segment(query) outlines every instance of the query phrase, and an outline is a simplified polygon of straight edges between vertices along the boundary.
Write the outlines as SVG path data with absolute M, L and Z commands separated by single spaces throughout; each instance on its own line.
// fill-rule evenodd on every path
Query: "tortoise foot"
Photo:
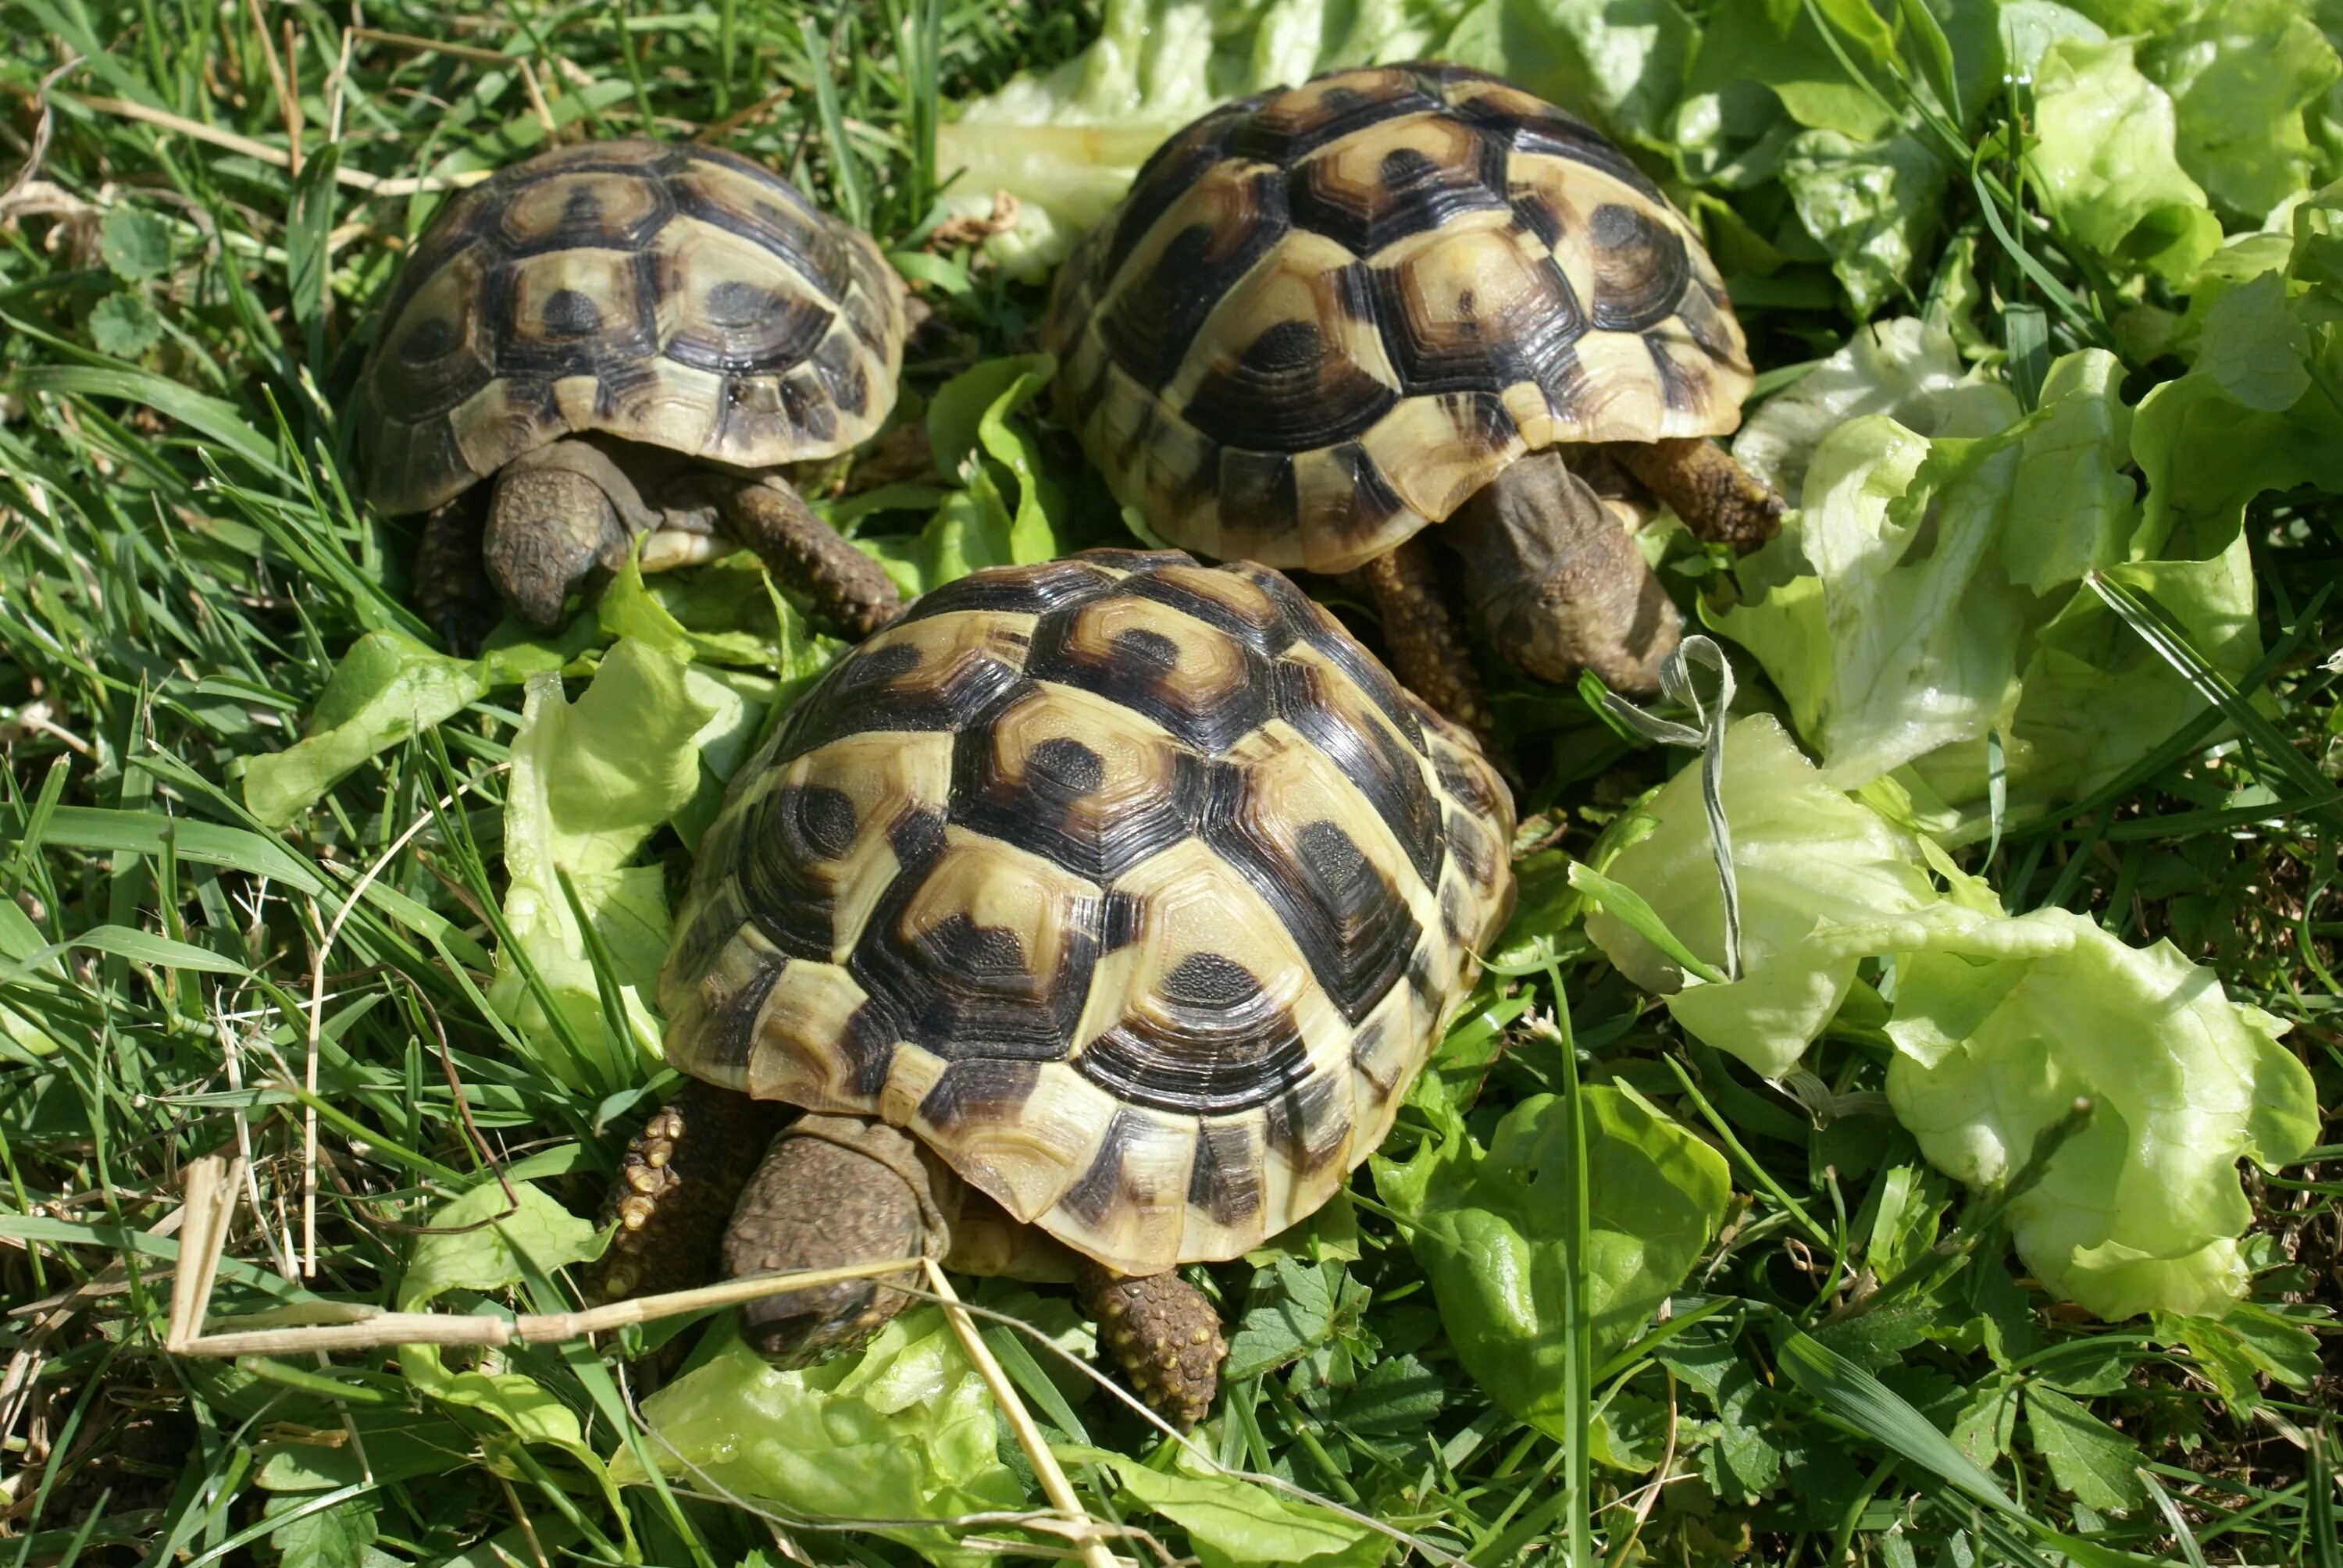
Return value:
M 759 1157 L 789 1111 L 787 1108 L 695 1080 L 685 1081 L 629 1143 L 602 1209 L 601 1222 L 618 1227 L 591 1286 L 599 1298 L 612 1301 L 691 1288 L 708 1282 L 715 1271 L 718 1241 Z
M 1086 1261 L 1078 1271 L 1077 1286 L 1082 1303 L 1097 1321 L 1100 1343 L 1111 1353 L 1135 1394 L 1182 1432 L 1202 1421 L 1218 1393 L 1220 1367 L 1228 1352 L 1216 1309 L 1203 1292 L 1172 1271 L 1142 1277 L 1118 1276 L 1101 1265 Z

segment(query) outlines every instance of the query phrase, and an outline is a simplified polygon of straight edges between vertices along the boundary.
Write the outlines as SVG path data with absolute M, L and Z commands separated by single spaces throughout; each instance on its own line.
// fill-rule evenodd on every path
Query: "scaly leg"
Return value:
M 603 1207 L 602 1222 L 618 1227 L 600 1264 L 597 1292 L 608 1301 L 693 1288 L 715 1276 L 719 1242 L 737 1201 L 778 1128 L 794 1112 L 792 1109 L 699 1081 L 687 1080 L 629 1144 Z
M 722 511 L 730 531 L 760 556 L 781 583 L 808 596 L 820 615 L 853 638 L 863 638 L 892 619 L 901 610 L 900 593 L 882 568 L 814 515 L 791 487 L 776 477 L 732 480 L 722 492 Z
M 1725 449 L 1704 438 L 1675 438 L 1649 443 L 1617 443 L 1607 448 L 1655 497 L 1673 508 L 1699 538 L 1725 541 L 1744 555 L 1765 542 L 1777 533 L 1785 502 L 1764 481 L 1741 467 Z
M 1383 640 L 1394 675 L 1438 712 L 1472 730 L 1493 758 L 1497 756 L 1494 719 L 1440 573 L 1438 560 L 1421 533 L 1360 568 L 1381 612 Z
M 477 487 L 434 509 L 426 518 L 414 565 L 413 593 L 417 609 L 451 651 L 467 656 L 474 654 L 503 613 L 483 565 L 481 493 Z
M 1077 1269 L 1076 1288 L 1083 1307 L 1096 1319 L 1101 1348 L 1111 1352 L 1134 1392 L 1175 1427 L 1185 1432 L 1205 1418 L 1219 1390 L 1219 1369 L 1228 1352 L 1217 1311 L 1204 1293 L 1172 1271 L 1141 1277 L 1122 1277 L 1087 1259 Z

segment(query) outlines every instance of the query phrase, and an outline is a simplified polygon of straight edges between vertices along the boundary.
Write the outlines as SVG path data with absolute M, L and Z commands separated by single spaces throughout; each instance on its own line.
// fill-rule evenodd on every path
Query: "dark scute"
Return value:
M 1013 1119 L 1020 1115 L 1039 1081 L 1041 1063 L 1028 1060 L 1003 1060 L 973 1057 L 950 1062 L 919 1106 L 920 1115 L 939 1131 L 948 1134 L 970 1125 Z
M 1394 517 L 1410 509 L 1374 461 L 1356 440 L 1343 442 L 1330 452 L 1329 458 L 1347 477 L 1346 494 L 1349 505 L 1347 518 L 1321 517 L 1332 542 L 1371 538 Z
M 727 327 L 743 327 L 756 325 L 780 303 L 769 291 L 755 284 L 738 280 L 728 280 L 719 284 L 709 292 L 706 300 L 706 312 L 712 324 Z
M 917 932 L 904 929 L 905 912 L 923 877 L 920 869 L 900 874 L 876 908 L 847 968 L 868 994 L 887 998 L 902 1021 L 903 1037 L 948 1060 L 978 1057 L 1033 1060 L 1059 1060 L 1066 1054 L 1088 990 L 1102 909 L 1098 899 L 1077 899 L 1064 912 L 1061 960 L 1053 973 L 1034 974 L 1022 944 L 1010 930 L 977 925 L 967 914 L 956 912 Z
M 1560 156 L 1592 166 L 1614 176 L 1651 200 L 1663 200 L 1658 188 L 1625 153 L 1586 122 L 1550 106 L 1541 114 L 1517 115 L 1484 99 L 1458 104 L 1455 112 L 1506 138 L 1514 152 Z
M 1486 773 L 1468 767 L 1446 747 L 1433 753 L 1435 774 L 1443 791 L 1476 817 L 1485 821 L 1496 816 L 1501 804 L 1489 789 Z
M 1349 1129 L 1348 1116 L 1337 1094 L 1342 1081 L 1334 1075 L 1322 1075 L 1302 1082 L 1270 1103 L 1265 1116 L 1267 1141 L 1283 1153 L 1290 1166 L 1306 1173 L 1322 1168 L 1339 1152 Z
M 602 217 L 602 203 L 590 186 L 581 185 L 572 188 L 565 200 L 561 220 L 563 226 L 598 226 Z
M 1305 1044 L 1291 1011 L 1271 1001 L 1242 966 L 1224 958 L 1192 955 L 1170 975 L 1150 1012 L 1132 1011 L 1094 1040 L 1073 1060 L 1078 1071 L 1112 1094 L 1151 1109 L 1228 1116 L 1266 1103 L 1297 1084 L 1311 1070 Z
M 442 357 L 458 346 L 462 338 L 456 326 L 443 317 L 434 317 L 425 321 L 397 342 L 398 357 L 411 365 L 425 365 Z
M 1523 380 L 1545 384 L 1586 330 L 1586 318 L 1561 268 L 1549 256 L 1539 264 L 1535 274 L 1540 288 L 1535 295 L 1511 302 L 1494 316 L 1470 315 L 1460 320 L 1432 319 L 1422 313 L 1422 301 L 1394 271 L 1376 270 L 1377 319 L 1386 347 L 1406 391 L 1412 395 L 1472 391 L 1495 393 Z
M 1345 188 L 1334 182 L 1328 159 L 1314 161 L 1301 171 L 1291 200 L 1294 223 L 1336 240 L 1361 256 L 1370 256 L 1401 238 L 1431 230 L 1468 211 L 1503 209 L 1507 206 L 1507 150 L 1499 140 L 1475 134 L 1469 156 L 1454 161 L 1438 160 L 1413 147 L 1396 147 L 1380 161 L 1378 187 L 1365 191 Z
M 800 368 L 779 377 L 775 385 L 782 416 L 789 427 L 810 440 L 830 440 L 836 433 L 837 407 L 809 371 Z M 745 401 L 750 388 L 737 381 L 727 386 L 726 425 L 733 424 L 737 416 L 745 424 L 749 418 Z
M 1143 928 L 1144 900 L 1130 892 L 1111 890 L 1107 894 L 1101 937 L 1101 953 L 1116 951 L 1137 940 Z
M 922 867 L 941 849 L 945 835 L 946 819 L 943 813 L 932 808 L 912 807 L 903 809 L 887 829 L 890 845 L 901 867 L 908 869 Z
M 1441 1010 L 1444 990 L 1441 977 L 1435 966 L 1430 946 L 1426 945 L 1416 951 L 1407 966 L 1406 980 L 1423 1010 L 1436 1015 Z
M 1727 322 L 1728 305 L 1711 290 L 1708 285 L 1695 277 L 1677 301 L 1676 313 L 1691 340 L 1712 360 L 1721 365 L 1738 367 L 1742 362 L 1742 355 L 1733 345 Z
M 1026 777 L 1037 790 L 1071 800 L 1097 791 L 1103 778 L 1103 762 L 1095 750 L 1071 738 L 1054 738 L 1036 746 L 1026 759 Z
M 1132 667 L 1134 673 L 1159 678 L 1176 670 L 1179 658 L 1178 644 L 1162 633 L 1149 628 L 1135 628 L 1118 633 L 1111 640 L 1114 658 Z
M 1300 634 L 1285 612 L 1286 600 L 1272 591 L 1272 613 L 1260 617 L 1182 584 L 1153 574 L 1131 578 L 1125 588 L 1131 594 L 1173 608 L 1271 658 L 1282 652 Z M 1292 481 L 1292 459 L 1282 454 L 1255 454 L 1230 451 L 1224 457 L 1223 474 L 1227 474 L 1229 459 L 1245 458 L 1275 463 L 1282 467 L 1289 491 Z M 1272 587 L 1264 569 L 1239 569 L 1237 574 L 1268 591 Z M 1233 502 L 1224 501 L 1224 507 L 1232 508 Z
M 857 819 L 851 799 L 840 790 L 830 787 L 793 785 L 779 792 L 795 798 L 782 809 L 791 820 L 797 839 L 814 859 L 833 860 L 843 857 L 853 844 Z
M 1280 807 L 1235 769 L 1216 770 L 1214 802 L 1208 811 L 1207 841 L 1267 900 L 1300 949 L 1320 985 L 1352 1024 L 1363 1020 L 1396 981 L 1420 935 L 1416 920 L 1399 893 L 1338 824 L 1322 820 L 1303 825 L 1290 848 L 1275 835 Z
M 1160 387 L 1172 377 L 1208 315 L 1232 286 L 1291 226 L 1283 176 L 1265 168 L 1246 180 L 1240 207 L 1217 226 L 1201 222 L 1187 225 L 1168 242 L 1144 274 L 1125 279 L 1098 322 L 1114 360 L 1144 387 Z
M 813 368 L 839 408 L 850 415 L 861 413 L 870 404 L 870 387 L 862 358 L 850 333 L 831 333 L 823 338 L 809 358 Z
M 1494 871 L 1486 851 L 1489 846 L 1489 836 L 1484 829 L 1464 817 L 1461 811 L 1452 809 L 1446 819 L 1445 834 L 1450 850 L 1466 879 L 1476 886 L 1487 886 Z
M 1350 1053 L 1353 1063 L 1384 1099 L 1397 1087 L 1396 1063 L 1382 1060 L 1389 1025 L 1387 1019 L 1377 1018 L 1361 1026 L 1353 1034 Z
M 1640 332 L 1671 317 L 1691 277 L 1683 237 L 1639 211 L 1617 203 L 1598 206 L 1590 220 L 1594 295 L 1590 314 L 1596 327 L 1608 331 Z
M 1517 223 L 1538 238 L 1542 245 L 1550 248 L 1559 240 L 1564 231 L 1562 220 L 1550 203 L 1534 191 L 1525 191 L 1516 195 L 1511 205 Z
M 1235 520 L 1259 538 L 1298 532 L 1300 526 L 1299 498 L 1292 457 L 1287 453 L 1248 451 L 1234 447 L 1222 447 L 1219 469 L 1219 506 L 1222 518 Z
M 1452 945 L 1461 949 L 1471 947 L 1473 934 L 1467 928 L 1462 905 L 1462 892 L 1460 885 L 1452 882 L 1443 886 L 1439 900 L 1443 929 Z
M 1037 614 L 1076 607 L 1115 589 L 1118 579 L 1076 558 L 1024 567 L 1005 567 L 980 570 L 920 595 L 901 619 L 907 622 L 942 614 L 971 610 L 988 610 L 1009 614 Z
M 1155 720 L 1190 749 L 1208 756 L 1226 749 L 1268 718 L 1267 662 L 1241 641 L 1235 643 L 1247 671 L 1230 691 L 1204 693 L 1182 678 L 1177 665 L 1177 646 L 1161 634 L 1141 627 L 1117 634 L 1104 658 L 1071 644 L 1074 612 L 1059 612 L 1044 617 L 1037 625 L 1026 667 L 1032 678 L 1052 681 L 1095 693 Z
M 539 317 L 548 332 L 566 336 L 582 336 L 598 331 L 601 325 L 601 311 L 583 291 L 566 287 L 557 290 L 546 299 Z
M 695 1053 L 696 1060 L 711 1068 L 736 1070 L 746 1068 L 755 1043 L 755 1026 L 763 1003 L 789 960 L 782 960 L 761 969 L 731 994 L 705 1020 Z
M 1439 98 L 1416 87 L 1382 95 L 1370 95 L 1344 86 L 1327 91 L 1310 113 L 1289 115 L 1278 112 L 1282 95 L 1270 95 L 1262 102 L 1263 112 L 1257 111 L 1241 123 L 1228 138 L 1230 154 L 1290 166 L 1313 151 L 1365 126 L 1406 115 L 1440 108 Z
M 1143 1125 L 1140 1119 L 1124 1111 L 1118 1111 L 1110 1121 L 1100 1148 L 1088 1170 L 1061 1195 L 1058 1205 L 1085 1225 L 1097 1226 L 1122 1197 L 1124 1167 L 1131 1145 L 1141 1138 Z
M 1288 452 L 1312 450 L 1353 437 L 1374 425 L 1399 397 L 1327 340 L 1315 319 L 1288 319 L 1267 327 L 1232 364 L 1215 362 L 1200 379 L 1181 415 L 1200 433 L 1224 445 Z M 1367 286 L 1361 269 L 1345 269 L 1347 278 L 1336 286 Z
M 1353 638 L 1338 629 L 1318 625 L 1312 628 L 1306 638 L 1316 652 L 1363 692 L 1381 713 L 1391 721 L 1411 749 L 1420 756 L 1429 755 L 1428 743 L 1413 702 L 1386 668 Z
M 893 1010 L 880 999 L 871 997 L 850 1016 L 837 1046 L 849 1069 L 847 1081 L 850 1093 L 874 1099 L 883 1089 L 891 1067 L 892 1058 L 902 1032 Z
M 1205 1121 L 1199 1123 L 1187 1200 L 1222 1226 L 1235 1227 L 1252 1217 L 1260 1208 L 1262 1199 L 1259 1165 L 1251 1129 L 1242 1122 L 1228 1123 Z
M 1659 334 L 1644 333 L 1643 339 L 1662 385 L 1663 399 L 1671 409 L 1688 412 L 1698 409 L 1706 399 L 1708 382 L 1704 373 L 1677 360 L 1658 339 Z
M 1368 799 L 1393 832 L 1427 888 L 1433 885 L 1445 850 L 1438 803 L 1423 778 L 1418 759 L 1381 726 L 1354 727 L 1325 704 L 1317 672 L 1287 660 L 1275 666 L 1278 713 L 1322 750 Z
M 1072 739 L 1052 738 L 1029 752 L 1021 779 L 1011 779 L 1000 771 L 990 726 L 962 731 L 954 741 L 952 818 L 974 832 L 1013 845 L 1093 882 L 1105 883 L 1192 833 L 1203 794 L 1199 762 L 1185 753 L 1177 756 L 1167 789 L 1141 799 L 1105 803 L 1088 799 L 1102 780 L 1102 761 L 1090 748 Z
M 1107 245 L 1092 281 L 1101 290 L 1110 283 L 1137 245 L 1168 208 L 1225 155 L 1225 140 L 1246 106 L 1233 103 L 1210 114 L 1166 141 L 1142 164 L 1117 216 L 1111 241 Z
M 843 736 L 876 731 L 921 732 L 948 731 L 982 724 L 1020 687 L 1021 673 L 994 658 L 965 652 L 948 678 L 934 685 L 898 686 L 920 668 L 920 650 L 910 644 L 899 642 L 850 654 L 837 665 L 791 714 L 774 761 L 779 766 Z

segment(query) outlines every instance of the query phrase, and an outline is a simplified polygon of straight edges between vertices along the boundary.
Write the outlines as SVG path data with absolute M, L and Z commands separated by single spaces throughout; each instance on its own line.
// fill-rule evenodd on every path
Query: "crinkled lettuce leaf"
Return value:
M 443 722 L 488 693 L 489 681 L 481 661 L 448 657 L 398 631 L 382 628 L 361 637 L 338 663 L 310 719 L 306 737 L 283 751 L 254 757 L 246 767 L 243 789 L 247 809 L 268 827 L 285 827 L 367 759 L 397 742 Z
M 2110 1320 L 2152 1311 L 2217 1318 L 2243 1295 L 2248 1278 L 2235 1241 L 2253 1219 L 2235 1166 L 2241 1156 L 2269 1166 L 2298 1159 L 2317 1140 L 2319 1115 L 2309 1073 L 2278 1040 L 2286 1026 L 2257 1009 L 2229 1001 L 2212 970 L 2191 963 L 2167 942 L 2131 949 L 2084 915 L 2047 909 L 1996 924 L 2059 938 L 2058 950 L 1981 963 L 1947 954 L 1918 952 L 1901 964 L 1889 1035 L 1899 1048 L 1886 1081 L 1891 1106 L 1930 1161 L 1956 1180 L 1985 1188 L 2007 1180 L 2028 1158 L 2036 1135 L 2087 1097 L 2096 1108 L 2089 1124 L 2054 1154 L 2043 1181 L 2014 1201 L 2008 1220 L 2020 1257 L 2052 1293 Z
M 1405 1163 L 1375 1158 L 1374 1177 L 1382 1198 L 1411 1222 L 1410 1245 L 1432 1282 L 1448 1339 L 1467 1372 L 1512 1415 L 1564 1438 L 1564 1311 L 1574 1275 L 1564 1228 L 1573 1175 L 1564 1102 L 1542 1094 L 1519 1102 L 1498 1123 L 1484 1152 L 1454 1116 Z M 1591 1282 L 1594 1352 L 1599 1362 L 1631 1341 L 1684 1278 L 1715 1233 L 1731 1191 L 1724 1158 L 1624 1083 L 1582 1088 L 1592 1229 L 1584 1268 Z
M 1790 143 L 1778 174 L 1805 229 L 1823 248 L 1858 318 L 1909 292 L 1909 280 L 1923 246 L 1934 231 L 1951 172 L 1935 149 L 1909 132 L 1865 142 L 1833 129 L 1804 131 Z
M 1001 1460 L 994 1400 L 981 1375 L 970 1364 L 939 1308 L 922 1305 L 890 1321 L 862 1352 L 796 1372 L 774 1369 L 724 1326 L 714 1352 L 641 1403 L 661 1466 L 677 1480 L 716 1487 L 810 1518 L 895 1521 L 943 1520 L 1026 1506 L 1026 1488 Z M 949 1568 L 992 1561 L 990 1554 L 961 1547 L 944 1528 L 897 1523 L 873 1530 Z M 612 1478 L 621 1484 L 646 1482 L 631 1449 L 611 1461 Z
M 1120 1483 L 1123 1505 L 1156 1513 L 1182 1529 L 1202 1568 L 1235 1568 L 1241 1564 L 1282 1564 L 1291 1568 L 1372 1568 L 1389 1553 L 1391 1538 L 1319 1506 L 1302 1502 L 1255 1483 L 1208 1470 L 1190 1459 L 1184 1448 L 1172 1451 L 1177 1470 L 1161 1470 L 1113 1451 L 1069 1445 L 1055 1450 L 1065 1462 L 1096 1465 L 1112 1473 Z
M 996 191 L 1008 190 L 1019 203 L 1016 226 L 988 241 L 987 252 L 1015 277 L 1038 281 L 1121 196 L 1139 166 L 1167 136 L 1223 100 L 1295 82 L 1333 66 L 1431 55 L 1464 8 L 1447 0 L 1106 0 L 1099 36 L 1086 50 L 1042 76 L 1019 75 L 998 92 L 969 104 L 938 132 L 938 167 L 956 182 L 939 205 L 945 213 L 989 214 Z
M 1697 35 L 1696 27 L 1675 0 L 1482 0 L 1463 9 L 1437 56 L 1503 75 L 1633 140 L 1654 140 L 1679 98 Z
M 2168 29 L 2157 31 L 2139 47 L 2139 65 L 2174 101 L 2178 163 L 2216 204 L 2248 226 L 2258 226 L 2310 184 L 2314 152 L 2306 124 L 2305 112 L 2343 76 L 2343 62 L 2320 29 L 2294 0 L 2214 0 Z
M 522 721 L 511 744 L 503 851 L 509 879 L 503 913 L 510 935 L 568 1026 L 566 1035 L 548 1016 L 511 951 L 500 950 L 488 1000 L 530 1040 L 551 1070 L 576 1089 L 608 1093 L 633 1081 L 645 1056 L 654 1057 L 659 1030 L 648 1004 L 667 948 L 670 923 L 661 868 L 628 864 L 652 832 L 691 803 L 700 786 L 700 735 L 727 719 L 709 685 L 694 689 L 689 666 L 631 638 L 613 646 L 576 704 L 566 700 L 558 675 L 543 673 L 528 682 Z M 607 957 L 632 1040 L 612 1040 L 579 910 Z M 575 911 L 560 878 L 566 871 L 577 898 Z
M 1882 414 L 1923 437 L 1976 437 L 1996 434 L 2015 421 L 2021 412 L 2015 397 L 2000 382 L 1983 372 L 1966 369 L 1950 332 L 1943 326 L 1913 316 L 1876 321 L 1857 329 L 1845 345 L 1750 414 L 1731 444 L 1735 459 L 1767 480 L 1794 506 L 1799 505 L 1815 447 L 1837 426 L 1862 414 Z
M 1733 722 L 1724 741 L 1722 792 L 1734 849 L 1741 920 L 1741 978 L 1725 983 L 1703 982 L 1684 972 L 1615 912 L 1605 908 L 1587 916 L 1586 934 L 1631 980 L 1657 995 L 1687 1031 L 1773 1079 L 1786 1073 L 1838 1010 L 1854 982 L 1869 938 L 1846 945 L 1847 930 L 1867 931 L 1885 917 L 1911 914 L 1938 901 L 1912 842 L 1873 810 L 1827 784 L 1770 715 L 1754 715 Z M 1689 765 L 1612 829 L 1594 858 L 1597 870 L 1641 897 L 1677 940 L 1717 971 L 1725 970 L 1724 904 L 1710 843 L 1698 767 Z
M 2026 163 L 2046 205 L 2066 233 L 2123 271 L 2141 267 L 2182 285 L 2220 244 L 2222 228 L 2200 186 L 2185 171 L 2175 150 L 2177 134 L 2173 99 L 2137 68 L 2131 39 L 2096 40 L 2071 35 L 2051 42 L 2036 63 L 2034 143 Z

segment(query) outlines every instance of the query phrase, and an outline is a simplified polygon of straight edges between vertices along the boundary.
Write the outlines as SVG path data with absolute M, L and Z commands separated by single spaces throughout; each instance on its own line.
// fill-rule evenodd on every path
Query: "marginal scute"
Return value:
M 632 138 L 562 147 L 507 169 L 450 202 L 418 242 L 384 312 L 386 327 L 361 377 L 355 421 L 364 441 L 368 499 L 394 515 L 436 508 L 520 456 L 569 434 L 597 433 L 752 468 L 835 455 L 873 435 L 890 411 L 905 334 L 904 287 L 872 241 L 808 205 L 784 180 L 744 158 L 713 149 Z
M 1741 331 L 1694 228 L 1626 154 L 1583 121 L 1503 80 L 1459 66 L 1421 63 L 1334 73 L 1221 110 L 1174 136 L 1143 171 L 1128 200 L 1076 251 L 1054 285 L 1043 342 L 1064 364 L 1054 396 L 1117 499 L 1172 543 L 1214 556 L 1337 573 L 1382 555 L 1453 511 L 1523 455 L 1554 446 L 1726 435 L 1753 381 Z
M 971 575 L 843 658 L 735 784 L 706 837 L 661 985 L 669 1060 L 695 1075 L 820 1111 L 873 1116 L 909 1131 L 1001 1210 L 1124 1275 L 1237 1255 L 1322 1204 L 1388 1129 L 1403 1090 L 1464 998 L 1509 900 L 1510 799 L 1473 743 L 1424 711 L 1322 609 L 1265 567 L 1204 568 L 1182 554 L 1119 551 Z

